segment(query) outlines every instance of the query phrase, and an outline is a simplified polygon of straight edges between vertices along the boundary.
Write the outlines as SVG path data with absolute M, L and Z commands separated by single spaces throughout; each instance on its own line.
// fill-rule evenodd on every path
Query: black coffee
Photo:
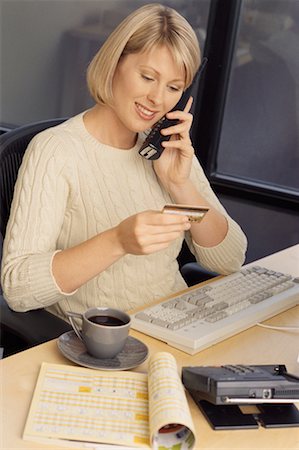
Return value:
M 125 322 L 122 320 L 116 317 L 110 316 L 100 315 L 96 315 L 88 318 L 88 320 L 96 324 L 107 326 L 121 326 L 126 324 L 128 322 Z

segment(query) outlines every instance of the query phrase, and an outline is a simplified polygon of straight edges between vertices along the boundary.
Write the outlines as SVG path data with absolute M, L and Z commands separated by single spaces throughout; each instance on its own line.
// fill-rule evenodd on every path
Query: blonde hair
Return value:
M 195 33 L 191 26 L 186 19 L 173 9 L 159 4 L 148 4 L 138 9 L 125 18 L 111 34 L 94 57 L 89 66 L 87 72 L 87 83 L 91 95 L 97 103 L 104 104 L 108 104 L 113 101 L 112 82 L 115 71 L 120 58 L 124 55 L 141 52 L 145 52 L 152 49 L 153 47 L 165 45 L 169 48 L 178 67 L 183 68 L 185 72 L 185 88 L 190 85 L 200 63 L 200 51 L 198 41 Z

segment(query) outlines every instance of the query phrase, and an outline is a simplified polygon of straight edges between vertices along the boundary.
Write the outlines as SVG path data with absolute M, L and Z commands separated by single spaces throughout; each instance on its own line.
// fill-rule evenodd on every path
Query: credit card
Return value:
M 188 205 L 172 204 L 166 204 L 163 209 L 162 211 L 163 213 L 180 215 L 184 215 L 188 216 L 189 221 L 192 222 L 200 222 L 204 216 L 209 210 L 209 207 L 200 207 Z

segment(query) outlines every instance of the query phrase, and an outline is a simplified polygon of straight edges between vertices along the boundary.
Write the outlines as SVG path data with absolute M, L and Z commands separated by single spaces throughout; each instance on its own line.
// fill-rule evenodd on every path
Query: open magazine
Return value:
M 62 446 L 101 448 L 110 449 L 118 445 L 128 449 L 141 448 L 191 450 L 195 444 L 194 427 L 182 383 L 179 376 L 175 359 L 169 352 L 158 352 L 149 359 L 148 374 L 126 371 L 109 372 L 65 365 L 43 363 L 39 375 L 28 416 L 23 436 L 24 439 Z

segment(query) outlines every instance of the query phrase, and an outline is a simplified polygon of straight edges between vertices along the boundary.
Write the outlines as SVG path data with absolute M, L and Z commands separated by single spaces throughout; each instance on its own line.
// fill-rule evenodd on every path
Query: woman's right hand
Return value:
M 168 247 L 170 243 L 179 237 L 182 232 L 190 229 L 190 224 L 186 216 L 181 216 L 168 214 L 157 211 L 148 210 L 129 217 L 121 222 L 115 229 L 118 242 L 124 254 L 145 255 L 159 251 Z

